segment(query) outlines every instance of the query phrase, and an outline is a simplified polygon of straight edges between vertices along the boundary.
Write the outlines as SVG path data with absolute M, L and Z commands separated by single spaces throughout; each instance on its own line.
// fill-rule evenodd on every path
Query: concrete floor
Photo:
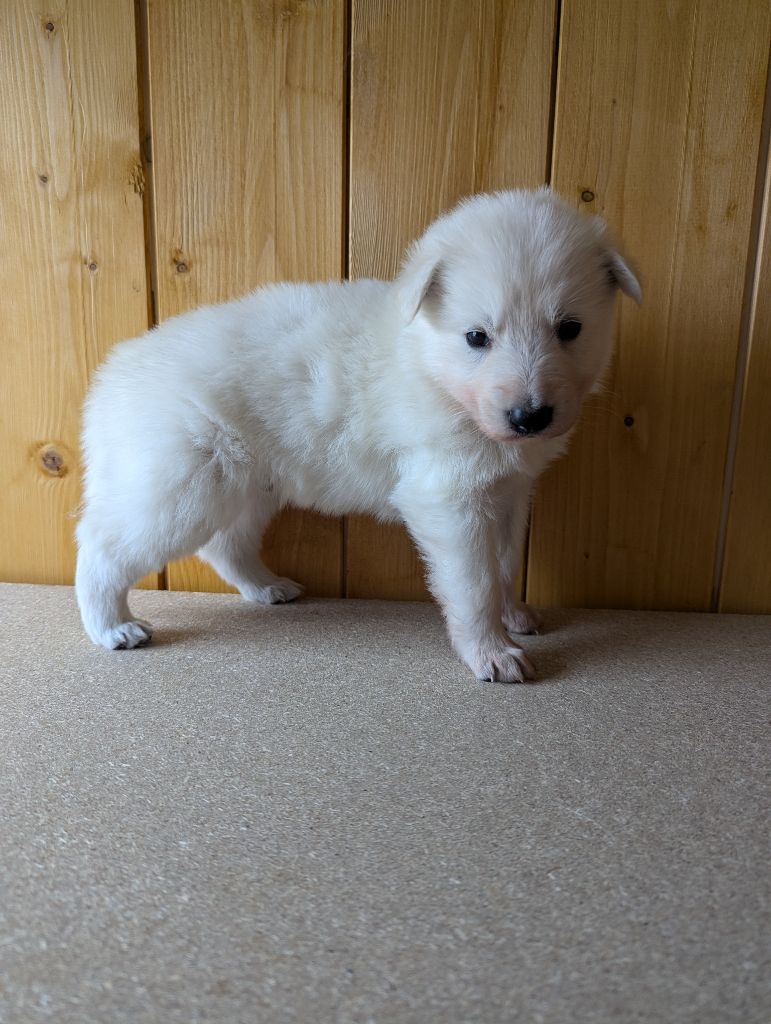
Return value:
M 230 597 L 142 592 L 134 608 L 158 627 L 153 646 L 129 653 L 92 648 L 80 631 L 71 589 L 0 585 L 0 1023 L 119 1024 L 126 1022 L 592 1022 L 766 1023 L 771 1020 L 769 814 L 771 619 L 758 617 L 572 611 L 547 613 L 547 633 L 523 640 L 540 673 L 537 686 L 508 686 L 477 683 L 452 656 L 434 606 L 317 600 L 257 611 Z

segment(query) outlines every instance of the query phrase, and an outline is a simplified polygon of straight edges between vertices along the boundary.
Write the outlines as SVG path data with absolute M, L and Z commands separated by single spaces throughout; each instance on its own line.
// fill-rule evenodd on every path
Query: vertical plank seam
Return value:
M 732 405 L 724 470 L 721 511 L 715 555 L 710 611 L 716 612 L 720 609 L 725 569 L 726 548 L 732 501 L 732 494 L 754 327 L 757 309 L 762 256 L 761 245 L 770 212 L 771 196 L 771 57 L 767 66 L 765 98 L 758 152 L 758 156 L 738 343 Z
M 473 126 L 472 133 L 474 141 L 473 152 L 472 183 L 472 193 L 480 191 L 481 170 L 480 165 L 480 134 L 481 126 L 480 109 L 481 103 L 473 105 Z M 481 3 L 477 10 L 477 50 L 475 63 L 476 73 L 475 87 L 477 96 L 482 96 L 482 77 L 485 70 L 486 61 L 482 41 L 484 33 L 483 12 Z
M 157 247 L 156 242 L 152 155 L 152 130 L 149 55 L 149 21 L 148 0 L 135 0 L 136 45 L 140 156 L 145 176 L 143 200 L 145 235 L 145 265 L 148 301 L 148 326 L 156 326 L 158 322 L 157 303 Z
M 62 14 L 61 25 L 61 34 L 64 57 L 64 74 L 67 92 L 67 103 L 70 127 L 70 140 L 73 178 L 79 170 L 79 185 L 76 189 L 75 204 L 77 221 L 76 230 L 78 251 L 77 260 L 79 272 L 77 276 L 80 320 L 80 347 L 85 378 L 82 399 L 87 394 L 91 375 L 89 368 L 89 338 L 94 336 L 94 332 L 89 332 L 86 305 L 88 297 L 91 307 L 93 320 L 93 287 L 86 290 L 83 279 L 82 266 L 84 258 L 90 260 L 90 222 L 85 206 L 86 189 L 85 184 L 84 162 L 87 158 L 85 142 L 85 113 L 82 102 L 78 97 L 81 116 L 81 137 L 79 146 L 76 131 L 75 100 L 75 90 L 68 18 Z M 64 514 L 71 520 L 80 519 L 84 505 L 82 490 L 79 503 Z M 57 409 L 54 417 L 58 433 L 63 424 L 61 404 L 57 401 Z M 79 438 L 79 458 L 83 458 L 82 443 Z M 46 573 L 46 582 L 53 582 Z M 93 355 L 98 364 L 98 352 Z M 61 358 L 61 354 L 57 352 L 57 358 Z M 75 582 L 71 577 L 68 582 Z
M 81 118 L 81 132 L 80 145 L 77 136 L 77 122 L 75 104 L 75 86 L 73 80 L 73 68 L 68 16 L 63 15 L 60 24 L 63 54 L 63 69 L 66 86 L 70 133 L 70 148 L 73 170 L 73 178 L 77 177 L 78 183 L 75 189 L 75 206 L 77 222 L 75 228 L 77 240 L 78 290 L 78 305 L 80 325 L 80 346 L 82 351 L 86 390 L 90 382 L 89 363 L 89 338 L 94 334 L 88 330 L 87 305 L 88 298 L 93 303 L 93 289 L 89 289 L 92 295 L 88 295 L 83 280 L 82 270 L 83 260 L 90 258 L 90 221 L 86 211 L 85 199 L 87 192 L 85 183 L 84 162 L 91 155 L 86 153 L 85 138 L 85 113 L 82 102 L 78 96 Z M 59 405 L 57 419 L 62 410 Z
M 345 21 L 343 34 L 344 44 L 343 69 L 343 122 L 342 187 L 344 192 L 342 206 L 343 221 L 342 252 L 342 267 L 344 279 L 350 279 L 350 236 L 351 212 L 350 208 L 351 196 L 350 178 L 351 172 L 352 125 L 351 117 L 353 60 L 352 55 L 352 34 L 353 0 L 344 0 L 344 17 Z
M 350 243 L 351 215 L 351 175 L 352 127 L 353 53 L 353 0 L 344 0 L 344 15 L 345 21 L 343 37 L 344 41 L 343 80 L 343 132 L 342 179 L 341 186 L 343 190 L 342 205 L 342 275 L 345 280 L 351 280 L 351 247 Z M 349 525 L 348 515 L 341 517 L 341 546 L 339 594 L 343 597 L 348 598 L 348 559 Z
M 288 270 L 283 252 L 279 244 L 279 194 L 285 183 L 281 174 L 279 136 L 279 103 L 283 101 L 287 109 L 290 103 L 288 83 L 288 72 L 289 52 L 293 31 L 290 25 L 285 23 L 290 20 L 283 17 L 282 5 L 274 2 L 271 6 L 272 19 L 271 23 L 273 62 L 270 80 L 272 89 L 271 104 L 272 115 L 271 122 L 272 135 L 271 140 L 273 169 L 272 182 L 273 189 L 271 213 L 273 221 L 270 225 L 272 249 L 272 269 L 270 281 L 274 283 L 285 276 Z M 242 7 L 241 12 L 242 24 L 246 13 Z M 223 11 L 223 21 L 227 17 Z
M 676 272 L 682 235 L 681 226 L 684 214 L 690 128 L 694 101 L 694 85 L 696 54 L 696 40 L 698 31 L 699 11 L 694 7 L 692 13 L 692 24 L 685 110 L 682 126 L 682 144 L 680 154 L 680 165 L 677 189 L 671 255 L 667 277 L 667 286 L 664 306 L 666 314 L 663 336 L 665 343 L 663 354 L 664 367 L 662 372 L 665 379 L 671 365 L 672 335 L 672 322 L 675 306 L 674 298 L 675 292 Z M 660 563 L 657 550 L 652 572 L 652 608 L 661 607 L 658 600 L 659 567 Z M 666 481 L 671 471 L 671 447 L 667 445 L 664 451 L 665 470 L 663 476 Z M 657 532 L 661 531 L 662 499 L 656 506 Z
M 550 102 L 547 132 L 547 149 L 545 171 L 546 182 L 550 187 L 553 179 L 554 161 L 554 141 L 556 136 L 557 118 L 557 103 L 559 76 L 559 64 L 561 53 L 562 10 L 563 0 L 556 0 L 554 15 L 554 41 L 550 89 Z
M 139 141 L 140 157 L 144 173 L 143 209 L 146 287 L 148 299 L 148 326 L 153 327 L 158 325 L 158 279 L 155 192 L 153 179 L 152 128 L 150 63 L 150 34 L 148 0 L 135 0 L 135 20 Z M 158 571 L 158 590 L 168 590 L 168 571 L 166 565 Z
M 551 186 L 553 180 L 555 140 L 557 124 L 557 106 L 559 75 L 559 65 L 561 54 L 562 14 L 563 0 L 555 0 L 554 15 L 554 31 L 553 52 L 551 73 L 549 110 L 547 130 L 547 149 L 544 169 L 546 184 Z M 527 599 L 530 563 L 532 551 L 532 521 L 534 496 L 531 491 L 527 528 L 522 551 L 520 596 L 523 601 Z

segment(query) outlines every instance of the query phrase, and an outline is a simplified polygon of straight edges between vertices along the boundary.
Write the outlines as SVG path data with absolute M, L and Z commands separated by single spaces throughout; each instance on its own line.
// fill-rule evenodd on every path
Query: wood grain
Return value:
M 556 12 L 554 0 L 517 4 L 502 0 L 485 0 L 471 5 L 460 0 L 392 0 L 353 0 L 350 183 L 350 276 L 391 277 L 396 271 L 406 246 L 441 212 L 471 192 L 507 187 L 535 187 L 546 179 L 549 145 L 550 95 Z M 405 530 L 361 517 L 349 518 L 346 591 L 349 596 L 418 599 L 427 596 L 420 563 Z
M 157 309 L 160 320 L 202 303 L 225 301 L 270 280 L 340 278 L 343 268 L 344 46 L 345 10 L 343 0 L 315 3 L 304 0 L 210 0 L 192 5 L 181 0 L 149 4 L 148 40 L 157 277 Z M 340 522 L 291 510 L 273 527 L 267 545 L 267 560 L 277 572 L 295 576 L 314 594 L 340 595 L 342 587 L 342 531 Z M 228 590 L 213 572 L 193 559 L 169 566 L 168 578 L 171 589 Z
M 10 581 L 71 583 L 74 569 L 73 516 L 80 500 L 78 439 L 81 406 L 89 374 L 116 340 L 140 333 L 147 327 L 147 297 L 144 258 L 142 194 L 144 185 L 139 153 L 134 12 L 133 0 L 70 0 L 69 4 L 7 0 L 0 21 L 0 238 L 2 372 L 0 376 L 0 578 Z
M 579 204 L 584 189 L 596 195 L 587 208 L 606 215 L 642 268 L 645 294 L 643 309 L 622 303 L 617 361 L 605 394 L 591 405 L 569 455 L 548 474 L 535 504 L 529 560 L 528 598 L 538 604 L 689 609 L 709 609 L 722 502 L 723 475 L 731 411 L 769 42 L 770 5 L 752 0 L 618 3 L 613 0 L 568 0 L 563 5 L 554 148 L 554 186 Z
M 742 407 L 733 479 L 719 607 L 721 611 L 771 613 L 771 462 L 769 458 L 769 440 L 771 436 L 771 288 L 771 163 L 767 159 L 763 211 L 760 235 L 758 270 L 749 320 L 749 352 L 743 382 Z

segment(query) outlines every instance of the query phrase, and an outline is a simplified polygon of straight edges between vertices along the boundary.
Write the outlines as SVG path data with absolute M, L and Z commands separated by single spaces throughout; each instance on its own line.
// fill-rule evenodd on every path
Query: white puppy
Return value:
M 151 626 L 134 618 L 127 605 L 127 589 L 146 573 L 195 551 L 250 602 L 273 603 L 295 599 L 301 587 L 268 571 L 259 558 L 260 540 L 271 517 L 286 504 L 337 515 L 362 511 L 405 523 L 427 563 L 429 584 L 444 613 L 453 648 L 479 679 L 520 682 L 533 676 L 532 664 L 508 634 L 532 631 L 538 620 L 515 594 L 514 583 L 534 482 L 547 464 L 564 450 L 584 399 L 597 386 L 611 355 L 616 287 L 640 301 L 640 284 L 596 217 L 583 217 L 547 189 L 474 196 L 434 223 L 412 248 L 397 280 L 271 286 L 224 305 L 198 308 L 114 349 L 98 373 L 86 403 L 83 441 L 86 465 L 85 500 L 78 536 L 77 594 L 84 626 L 93 641 L 108 648 L 132 648 L 150 640 Z

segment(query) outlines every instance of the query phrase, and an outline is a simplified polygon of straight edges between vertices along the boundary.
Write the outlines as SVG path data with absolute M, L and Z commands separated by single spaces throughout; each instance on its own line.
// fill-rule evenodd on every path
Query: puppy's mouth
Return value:
M 537 433 L 525 434 L 518 434 L 512 431 L 507 434 L 496 437 L 495 439 L 509 444 L 522 445 L 532 444 L 538 441 L 548 440 L 558 437 L 567 432 L 567 430 L 557 429 L 549 429 Z
M 485 427 L 481 429 L 485 436 L 494 441 L 508 445 L 517 446 L 525 446 L 534 444 L 538 441 L 552 440 L 570 432 L 570 426 L 564 429 L 560 427 L 556 429 L 552 429 L 534 434 L 522 435 L 512 431 L 506 432 L 495 432 Z

